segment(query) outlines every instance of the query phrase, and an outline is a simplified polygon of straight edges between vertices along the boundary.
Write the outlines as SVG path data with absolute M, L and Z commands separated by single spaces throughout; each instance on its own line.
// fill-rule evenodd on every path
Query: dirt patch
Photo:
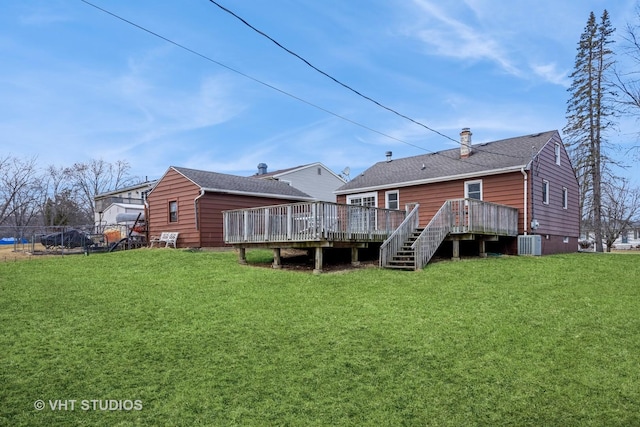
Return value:
M 82 248 L 78 249 L 65 249 L 64 252 L 55 248 L 47 249 L 42 245 L 38 243 L 33 245 L 29 244 L 19 244 L 15 247 L 13 244 L 5 245 L 0 245 L 0 262 L 7 262 L 22 261 L 46 257 L 65 255 L 79 254 L 83 253 Z
M 358 265 L 352 265 L 349 257 L 340 251 L 325 251 L 323 258 L 323 273 L 339 273 L 368 268 L 376 268 L 378 265 L 378 259 L 365 259 L 360 261 Z M 312 272 L 315 268 L 315 260 L 312 252 L 309 253 L 303 250 L 289 249 L 281 249 L 281 268 L 285 270 Z M 272 268 L 272 262 L 250 262 L 248 265 L 263 268 Z

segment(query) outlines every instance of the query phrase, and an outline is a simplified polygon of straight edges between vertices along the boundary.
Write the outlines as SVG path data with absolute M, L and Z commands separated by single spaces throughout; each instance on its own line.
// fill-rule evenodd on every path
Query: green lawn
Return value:
M 640 426 L 640 255 L 578 254 L 542 257 L 506 257 L 436 263 L 419 272 L 400 272 L 367 268 L 346 273 L 321 275 L 237 265 L 235 254 L 173 250 L 141 250 L 124 252 L 0 263 L 0 426 L 57 425 L 165 425 L 420 426 L 431 425 Z M 249 263 L 268 260 L 270 252 L 248 252 Z M 67 401 L 67 410 L 51 409 L 58 400 Z M 117 405 L 115 410 L 101 410 L 99 405 Z M 45 409 L 35 409 L 42 399 Z

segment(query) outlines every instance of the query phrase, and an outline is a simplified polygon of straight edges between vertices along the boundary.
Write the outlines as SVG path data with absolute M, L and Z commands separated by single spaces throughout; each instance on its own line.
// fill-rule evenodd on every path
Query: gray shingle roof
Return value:
M 534 155 L 538 153 L 546 143 L 556 135 L 560 141 L 558 132 L 556 130 L 479 144 L 472 145 L 472 155 L 465 159 L 460 159 L 460 148 L 451 149 L 438 152 L 387 161 L 380 161 L 349 182 L 339 188 L 336 193 L 345 193 L 357 190 L 398 185 L 415 182 L 449 180 L 459 176 L 471 176 L 506 169 L 513 169 L 527 166 Z
M 175 170 L 193 182 L 201 188 L 210 191 L 214 191 L 238 193 L 246 193 L 252 195 L 263 195 L 267 197 L 272 196 L 283 198 L 306 200 L 313 198 L 307 194 L 281 181 L 267 180 L 212 172 L 172 166 L 171 168 Z

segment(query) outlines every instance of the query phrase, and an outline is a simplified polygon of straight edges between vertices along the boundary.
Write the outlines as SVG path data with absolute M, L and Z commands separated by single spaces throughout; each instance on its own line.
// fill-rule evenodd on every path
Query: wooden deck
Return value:
M 255 208 L 224 211 L 224 241 L 240 250 L 240 258 L 243 263 L 246 248 L 274 248 L 274 267 L 280 267 L 280 248 L 316 248 L 316 271 L 322 271 L 322 248 L 352 248 L 352 262 L 357 263 L 357 249 L 366 247 L 371 243 L 382 243 L 402 222 L 406 215 L 405 211 L 322 202 L 310 202 L 306 203 L 285 204 Z
M 274 268 L 280 267 L 280 250 L 286 248 L 315 249 L 315 270 L 319 273 L 322 269 L 323 248 L 351 248 L 353 264 L 358 262 L 358 248 L 363 248 L 372 243 L 380 243 L 380 266 L 391 267 L 394 259 L 398 260 L 400 253 L 404 253 L 406 268 L 419 269 L 426 265 L 445 238 L 454 241 L 454 258 L 460 240 L 478 238 L 482 246 L 484 241 L 501 236 L 516 236 L 518 232 L 517 226 L 518 212 L 517 208 L 470 199 L 447 200 L 426 226 L 418 225 L 418 205 L 412 205 L 409 212 L 324 202 L 286 204 L 255 208 L 224 211 L 224 241 L 239 250 L 240 262 L 246 262 L 245 253 L 246 248 L 270 248 L 274 250 Z M 408 248 L 406 241 L 414 235 Z
M 480 245 L 480 253 L 484 254 L 484 241 L 496 240 L 501 236 L 515 237 L 518 233 L 518 209 L 508 206 L 471 199 L 454 199 L 446 201 L 423 229 L 418 224 L 418 215 L 419 205 L 415 205 L 407 216 L 405 220 L 381 247 L 380 258 L 380 266 L 385 267 L 394 267 L 418 270 L 424 267 L 430 260 L 444 240 L 453 240 L 453 259 L 459 258 L 459 244 L 461 240 L 478 240 Z

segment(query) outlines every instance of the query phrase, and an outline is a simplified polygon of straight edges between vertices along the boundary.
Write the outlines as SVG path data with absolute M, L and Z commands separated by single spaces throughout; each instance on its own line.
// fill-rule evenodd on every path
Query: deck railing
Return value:
M 509 236 L 516 236 L 518 233 L 517 225 L 518 215 L 518 209 L 509 206 L 492 203 L 474 199 L 456 199 L 447 201 L 450 210 L 452 233 L 470 233 L 489 234 Z
M 451 204 L 447 200 L 432 218 L 420 235 L 412 245 L 412 250 L 414 250 L 414 260 L 415 264 L 414 268 L 417 270 L 423 268 L 433 256 L 440 245 L 451 231 L 452 225 Z
M 398 252 L 409 237 L 419 226 L 419 204 L 416 203 L 409 206 L 410 210 L 403 222 L 399 226 L 380 247 L 380 258 L 379 263 L 381 267 L 386 266 L 390 263 L 394 255 L 398 253 Z
M 323 202 L 310 202 L 304 203 L 286 204 L 255 208 L 224 211 L 224 239 L 227 244 L 330 240 L 335 241 L 382 241 L 394 231 L 402 222 L 407 214 L 403 211 Z
M 512 207 L 471 199 L 456 199 L 446 201 L 422 232 L 412 246 L 415 252 L 415 268 L 420 269 L 428 263 L 448 234 L 463 234 L 472 233 L 509 236 L 515 236 L 519 233 L 517 228 L 518 210 Z

